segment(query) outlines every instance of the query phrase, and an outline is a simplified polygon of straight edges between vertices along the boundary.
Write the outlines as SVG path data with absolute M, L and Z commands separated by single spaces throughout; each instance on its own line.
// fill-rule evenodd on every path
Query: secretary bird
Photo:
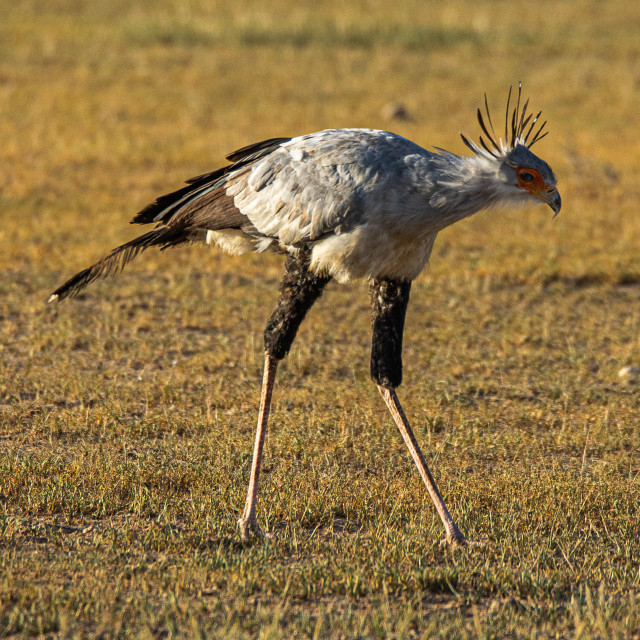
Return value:
M 246 506 L 238 522 L 242 539 L 263 534 L 256 520 L 256 497 L 264 441 L 278 363 L 287 355 L 303 318 L 333 277 L 341 283 L 357 277 L 369 280 L 372 310 L 371 375 L 400 431 L 446 530 L 446 541 L 455 546 L 468 542 L 448 511 L 395 392 L 402 379 L 402 346 L 404 322 L 412 281 L 427 265 L 438 231 L 492 205 L 542 201 L 557 214 L 562 204 L 552 169 L 529 149 L 545 135 L 539 116 L 528 113 L 528 101 L 521 106 L 521 84 L 511 112 L 511 89 L 507 100 L 504 140 L 496 136 L 485 95 L 485 116 L 480 108 L 476 114 L 483 133 L 478 144 L 459 134 L 473 155 L 463 156 L 438 148 L 431 152 L 402 137 L 385 131 L 366 129 L 332 129 L 292 138 L 274 138 L 250 145 L 228 155 L 229 165 L 186 181 L 188 185 L 159 198 L 136 215 L 132 224 L 156 223 L 154 229 L 118 247 L 90 267 L 76 274 L 51 295 L 49 302 L 75 294 L 96 279 L 117 272 L 142 251 L 154 246 L 162 249 L 200 240 L 234 254 L 272 250 L 286 255 L 279 298 L 264 331 L 265 364 Z

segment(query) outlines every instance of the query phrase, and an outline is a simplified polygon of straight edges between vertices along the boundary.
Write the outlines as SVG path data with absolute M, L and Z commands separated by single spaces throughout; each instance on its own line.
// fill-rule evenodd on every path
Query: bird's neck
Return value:
M 430 205 L 442 215 L 452 219 L 451 222 L 470 216 L 488 207 L 501 203 L 504 197 L 504 192 L 501 188 L 500 171 L 500 165 L 498 161 L 480 156 L 460 156 L 452 154 L 445 154 L 440 157 L 440 176 L 434 186 L 430 201 Z

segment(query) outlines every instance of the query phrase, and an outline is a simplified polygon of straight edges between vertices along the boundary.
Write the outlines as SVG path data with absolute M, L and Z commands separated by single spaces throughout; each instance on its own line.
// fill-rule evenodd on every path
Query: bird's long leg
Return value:
M 446 530 L 446 540 L 453 544 L 465 544 L 466 540 L 449 513 L 416 440 L 395 391 L 402 381 L 402 347 L 405 316 L 411 287 L 411 282 L 386 279 L 379 279 L 371 282 L 372 329 L 371 375 L 384 399 L 399 430 L 413 458 Z
M 466 544 L 466 538 L 457 526 L 449 512 L 417 442 L 412 430 L 396 394 L 394 388 L 386 388 L 378 385 L 379 390 L 388 408 L 417 467 L 435 507 L 445 527 L 447 542 L 454 544 Z
M 263 534 L 257 524 L 255 509 L 257 490 L 264 440 L 270 411 L 272 391 L 274 386 L 278 360 L 274 359 L 267 353 L 265 357 L 264 370 L 258 418 L 250 477 L 245 508 L 242 516 L 238 521 L 242 539 L 247 540 L 251 532 L 260 535 Z
M 280 289 L 280 297 L 269 319 L 264 333 L 265 347 L 265 362 L 260 404 L 249 484 L 246 503 L 242 516 L 238 522 L 242 539 L 247 540 L 251 533 L 263 535 L 257 523 L 256 514 L 257 488 L 263 447 L 270 411 L 272 391 L 274 386 L 278 362 L 286 356 L 292 344 L 298 329 L 307 312 L 320 295 L 331 278 L 313 273 L 309 270 L 310 252 L 303 249 L 295 256 L 290 254 L 285 263 L 285 272 Z

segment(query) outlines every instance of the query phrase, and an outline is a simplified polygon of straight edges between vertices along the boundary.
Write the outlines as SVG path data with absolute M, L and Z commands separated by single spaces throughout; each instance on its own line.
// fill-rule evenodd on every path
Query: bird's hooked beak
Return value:
M 548 205 L 554 212 L 554 219 L 560 211 L 561 207 L 561 197 L 557 189 L 558 188 L 551 188 L 544 191 L 538 192 L 534 194 L 534 195 Z

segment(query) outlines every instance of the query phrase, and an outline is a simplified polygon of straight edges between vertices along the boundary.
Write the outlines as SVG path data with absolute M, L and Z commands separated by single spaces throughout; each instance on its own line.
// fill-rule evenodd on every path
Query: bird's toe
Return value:
M 238 524 L 240 531 L 241 539 L 244 541 L 248 541 L 253 537 L 262 538 L 273 539 L 277 536 L 275 534 L 267 533 L 260 528 L 255 519 L 250 519 L 241 518 L 238 520 Z

